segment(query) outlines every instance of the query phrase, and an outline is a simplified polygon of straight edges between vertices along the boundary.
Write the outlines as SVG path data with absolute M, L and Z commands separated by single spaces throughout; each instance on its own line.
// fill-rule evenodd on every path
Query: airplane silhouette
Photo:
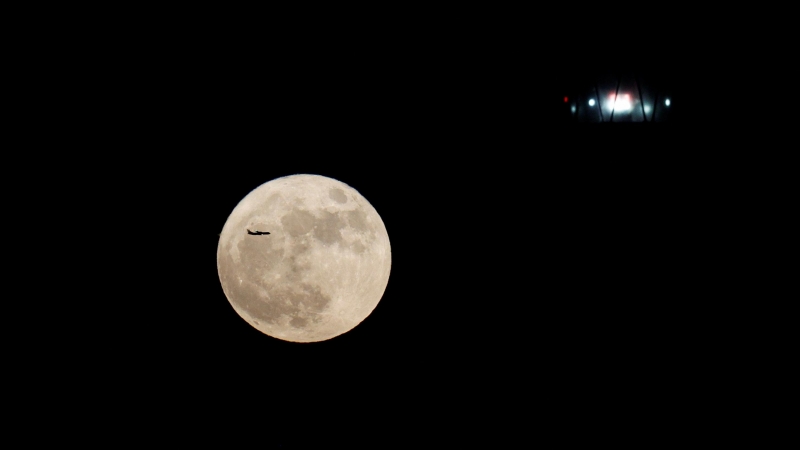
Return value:
M 264 232 L 258 231 L 254 232 L 247 229 L 248 234 L 251 235 L 268 235 L 271 233 L 269 232 Z

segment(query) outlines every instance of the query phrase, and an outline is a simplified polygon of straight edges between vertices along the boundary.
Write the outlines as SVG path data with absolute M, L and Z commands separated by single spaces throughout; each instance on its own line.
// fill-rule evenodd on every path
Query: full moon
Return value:
M 384 223 L 372 205 L 355 189 L 337 180 L 317 175 L 302 174 L 283 177 L 266 182 L 246 195 L 232 211 L 221 232 L 217 252 L 217 267 L 222 288 L 232 307 L 241 318 L 263 333 L 278 339 L 294 342 L 318 342 L 336 337 L 356 327 L 376 308 L 387 286 L 391 267 L 390 243 Z

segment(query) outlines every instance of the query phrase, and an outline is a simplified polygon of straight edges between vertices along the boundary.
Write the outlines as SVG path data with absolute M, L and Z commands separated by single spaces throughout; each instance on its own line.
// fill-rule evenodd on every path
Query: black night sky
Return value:
M 338 430 L 343 447 L 387 448 L 395 442 L 418 445 L 472 435 L 505 436 L 581 439 L 575 428 L 615 436 L 610 416 L 644 432 L 663 433 L 653 415 L 681 405 L 704 358 L 702 325 L 712 308 L 692 286 L 702 276 L 707 253 L 701 246 L 711 190 L 704 180 L 708 161 L 685 144 L 699 123 L 691 80 L 699 75 L 684 63 L 673 40 L 609 41 L 609 50 L 595 51 L 591 34 L 572 33 L 569 42 L 538 30 L 550 21 L 540 18 L 529 24 L 464 25 L 458 30 L 436 32 L 403 26 L 379 35 L 381 21 L 367 34 L 342 29 L 326 35 L 297 32 L 279 35 L 255 26 L 204 27 L 165 50 L 164 70 L 157 83 L 162 102 L 139 122 L 148 137 L 140 138 L 129 164 L 142 170 L 133 199 L 141 241 L 128 249 L 156 262 L 122 285 L 143 300 L 125 307 L 132 326 L 104 334 L 122 345 L 112 365 L 136 374 L 125 390 L 131 401 L 152 404 L 153 427 L 167 427 L 161 416 L 190 417 L 187 433 L 200 429 L 233 439 L 252 433 L 267 437 L 266 445 L 300 448 L 328 439 L 327 424 Z M 392 244 L 392 269 L 388 287 L 376 310 L 355 329 L 330 341 L 311 344 L 288 343 L 263 335 L 238 317 L 223 294 L 216 268 L 217 237 L 234 206 L 250 191 L 273 178 L 302 173 L 323 175 L 342 181 L 359 191 L 382 216 Z M 664 123 L 577 123 L 562 101 L 607 74 L 642 76 L 674 97 L 674 114 Z M 478 426 L 497 414 L 508 416 L 506 432 Z M 380 437 L 365 438 L 361 429 L 376 430 Z

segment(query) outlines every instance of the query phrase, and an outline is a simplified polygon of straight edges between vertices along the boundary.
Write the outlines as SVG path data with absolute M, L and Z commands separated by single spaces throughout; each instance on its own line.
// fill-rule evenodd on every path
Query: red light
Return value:
M 567 103 L 569 99 L 568 98 L 566 95 L 563 99 L 564 103 Z

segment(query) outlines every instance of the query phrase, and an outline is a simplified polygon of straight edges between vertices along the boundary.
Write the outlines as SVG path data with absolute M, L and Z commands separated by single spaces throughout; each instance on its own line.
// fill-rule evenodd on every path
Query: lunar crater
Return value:
M 283 228 L 290 236 L 295 237 L 301 236 L 311 232 L 315 224 L 315 220 L 314 215 L 304 210 L 295 210 L 281 218 L 281 221 Z
M 280 286 L 269 286 L 265 288 L 257 283 L 248 282 L 232 291 L 241 300 L 238 304 L 253 320 L 271 324 L 279 323 L 283 319 L 291 320 L 295 318 L 302 318 L 307 321 L 312 320 L 318 323 L 319 319 L 313 316 L 326 310 L 331 301 L 331 297 L 323 293 L 320 287 L 302 283 L 299 288 Z
M 347 202 L 347 197 L 342 189 L 334 188 L 329 190 L 329 197 L 335 201 L 340 204 L 343 204 Z

